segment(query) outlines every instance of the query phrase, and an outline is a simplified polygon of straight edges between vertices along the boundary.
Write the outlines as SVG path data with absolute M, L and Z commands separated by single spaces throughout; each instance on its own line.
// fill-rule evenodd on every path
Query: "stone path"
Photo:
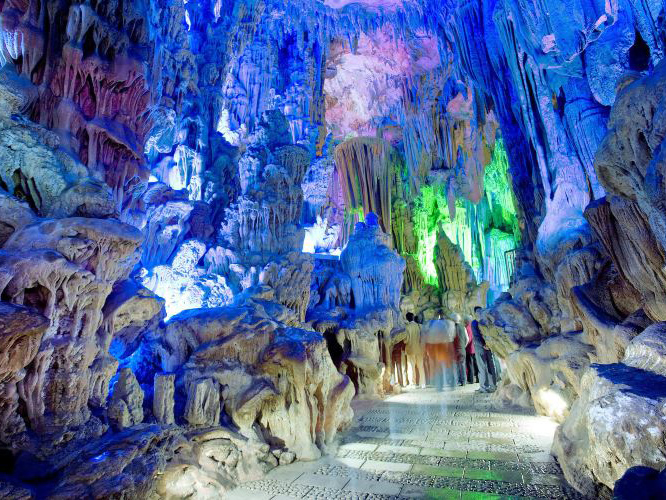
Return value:
M 315 462 L 294 464 L 273 470 L 262 480 L 247 483 L 227 495 L 226 499 L 275 500 L 299 498 L 312 499 L 387 499 L 420 498 L 463 499 L 538 498 L 556 499 L 582 498 L 565 483 L 559 467 L 549 453 L 556 425 L 551 419 L 528 413 L 496 409 L 489 395 L 474 393 L 478 384 L 453 391 L 438 393 L 432 389 L 412 390 L 382 401 L 354 402 L 356 416 L 352 429 L 343 436 L 341 444 L 334 455 Z

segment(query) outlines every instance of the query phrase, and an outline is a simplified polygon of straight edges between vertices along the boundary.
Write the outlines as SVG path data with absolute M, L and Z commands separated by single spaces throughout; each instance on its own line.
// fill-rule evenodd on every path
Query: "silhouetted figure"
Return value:
M 465 327 L 468 335 L 468 342 L 466 348 L 466 357 L 467 379 L 468 383 L 473 384 L 479 382 L 479 369 L 477 363 L 475 354 L 474 337 L 471 324 L 472 318 L 468 316 L 466 319 L 466 323 Z
M 497 377 L 492 353 L 487 346 L 479 327 L 478 321 L 478 317 L 481 307 L 476 307 L 474 311 L 476 317 L 471 324 L 474 340 L 474 344 L 475 354 L 479 372 L 479 379 L 480 387 L 477 392 L 486 393 L 492 392 L 496 391 Z

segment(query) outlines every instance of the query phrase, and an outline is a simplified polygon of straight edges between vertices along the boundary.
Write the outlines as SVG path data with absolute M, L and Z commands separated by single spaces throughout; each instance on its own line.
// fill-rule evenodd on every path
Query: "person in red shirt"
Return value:
M 466 347 L 469 341 L 467 332 L 465 328 L 463 319 L 460 314 L 455 313 L 451 315 L 451 320 L 455 322 L 455 326 L 456 336 L 454 340 L 455 361 L 454 374 L 455 383 L 460 386 L 464 386 L 466 383 Z
M 469 340 L 466 347 L 466 370 L 468 383 L 472 384 L 478 382 L 478 367 L 476 361 L 473 332 L 471 322 L 472 318 L 468 315 L 465 319 L 465 326 Z

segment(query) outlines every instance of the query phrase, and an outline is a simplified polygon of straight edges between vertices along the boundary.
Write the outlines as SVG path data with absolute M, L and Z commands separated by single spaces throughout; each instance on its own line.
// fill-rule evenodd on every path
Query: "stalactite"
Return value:
M 392 206 L 391 199 L 393 176 L 393 170 L 401 160 L 391 145 L 382 139 L 364 138 L 356 138 L 344 142 L 337 147 L 334 154 L 341 187 L 344 197 L 347 214 L 343 237 L 346 241 L 354 224 L 362 219 L 357 215 L 361 211 L 366 214 L 370 212 L 376 213 L 379 217 L 381 226 L 387 233 L 391 234 L 391 214 Z
M 498 139 L 491 161 L 485 168 L 484 181 L 485 196 L 476 204 L 461 198 L 455 201 L 455 210 L 452 218 L 449 206 L 450 202 L 445 184 L 422 185 L 417 197 L 410 205 L 410 211 L 403 207 L 403 213 L 411 218 L 411 225 L 416 243 L 413 254 L 426 284 L 439 286 L 438 274 L 435 265 L 435 249 L 440 230 L 444 232 L 449 240 L 460 248 L 464 259 L 472 268 L 477 281 L 488 280 L 494 290 L 507 289 L 510 278 L 505 255 L 516 247 L 520 237 L 520 232 L 508 170 L 507 158 L 502 141 Z M 401 233 L 402 222 L 394 219 L 394 232 Z

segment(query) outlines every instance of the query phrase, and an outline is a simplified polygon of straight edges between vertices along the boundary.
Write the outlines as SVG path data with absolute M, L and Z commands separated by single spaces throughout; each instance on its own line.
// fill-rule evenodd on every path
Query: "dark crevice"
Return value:
M 634 45 L 629 50 L 629 61 L 630 69 L 641 72 L 649 70 L 651 54 L 649 47 L 638 31 L 636 32 Z

